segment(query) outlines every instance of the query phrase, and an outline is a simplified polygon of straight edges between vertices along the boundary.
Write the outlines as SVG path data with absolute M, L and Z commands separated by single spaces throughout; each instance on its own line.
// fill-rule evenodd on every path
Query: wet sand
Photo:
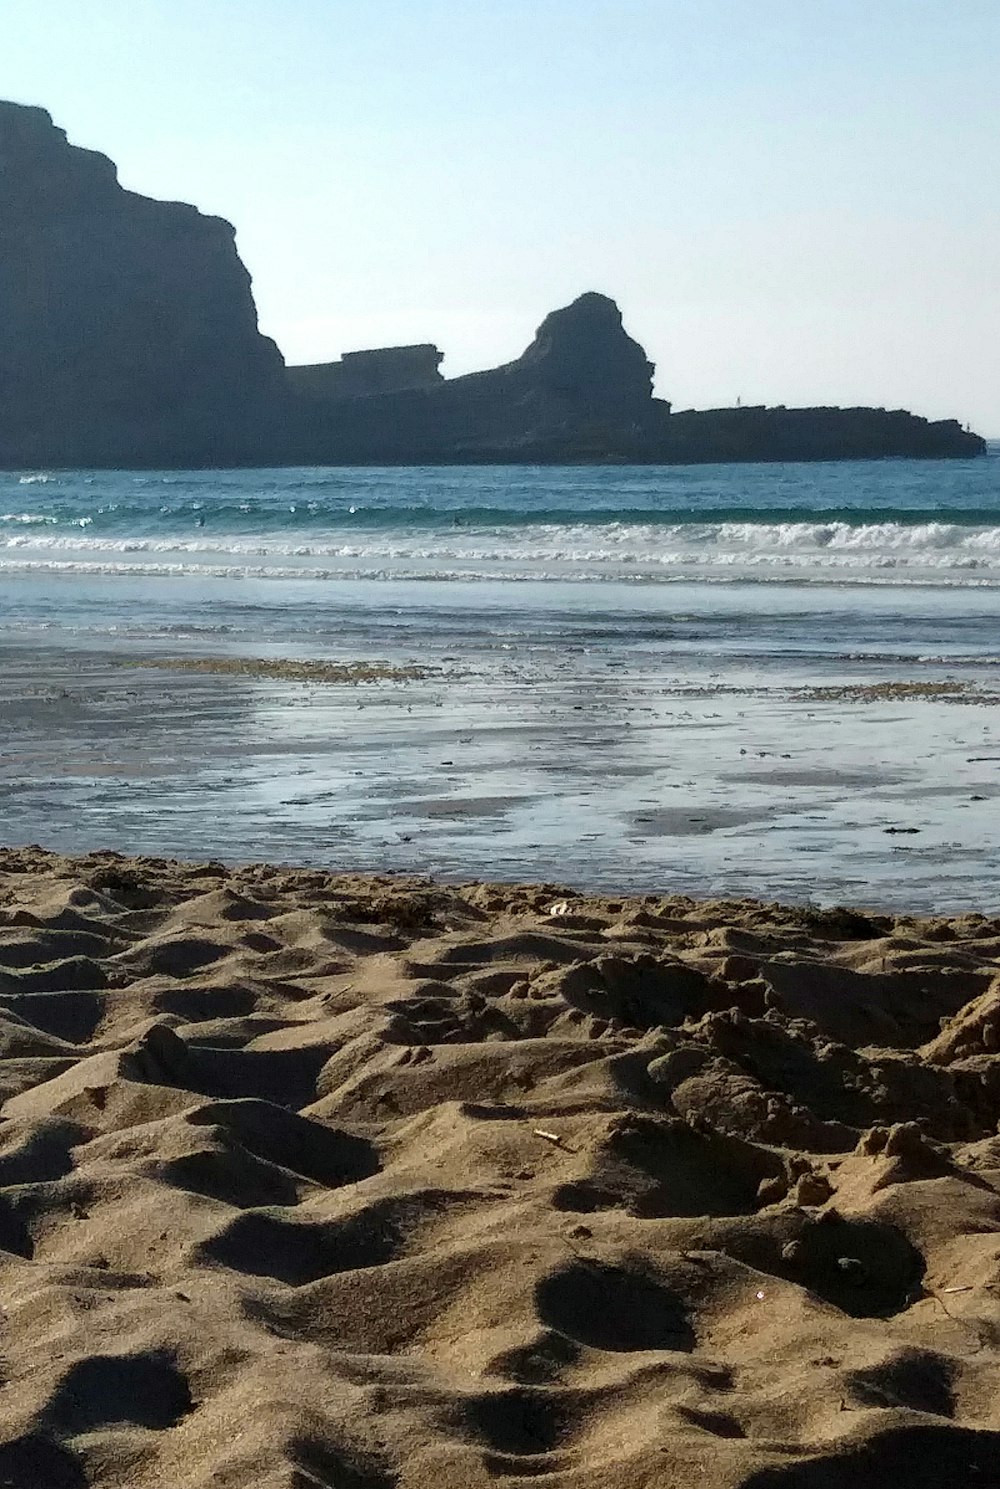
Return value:
M 605 890 L 744 894 L 823 903 L 850 901 L 926 910 L 1000 907 L 1000 868 L 994 848 L 1000 828 L 1000 730 L 982 684 L 887 677 L 881 684 L 804 684 L 793 672 L 780 684 L 745 673 L 740 684 L 698 683 L 652 662 L 626 670 L 584 650 L 487 660 L 467 649 L 421 661 L 401 651 L 378 659 L 178 654 L 175 647 L 98 649 L 8 647 L 0 657 L 0 842 L 35 842 L 72 853 L 96 847 L 242 861 L 258 857 L 346 869 L 415 871 L 460 878 L 485 873 L 499 879 L 550 877 Z
M 947 919 L 680 898 L 579 895 L 560 885 L 513 886 L 197 863 L 0 851 L 0 1227 L 4 1335 L 0 1481 L 24 1489 L 243 1489 L 488 1489 L 543 1484 L 555 1489 L 878 1489 L 901 1478 L 914 1489 L 1000 1484 L 1000 920 L 971 914 Z

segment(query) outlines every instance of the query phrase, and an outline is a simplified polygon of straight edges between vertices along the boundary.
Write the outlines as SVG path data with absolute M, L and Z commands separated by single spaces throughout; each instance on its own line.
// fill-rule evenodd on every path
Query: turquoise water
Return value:
M 665 582 L 695 577 L 714 580 L 1000 583 L 1000 452 L 982 460 L 666 468 L 482 468 L 151 473 L 35 472 L 0 475 L 0 572 L 57 572 L 249 575 L 260 577 L 486 579 Z

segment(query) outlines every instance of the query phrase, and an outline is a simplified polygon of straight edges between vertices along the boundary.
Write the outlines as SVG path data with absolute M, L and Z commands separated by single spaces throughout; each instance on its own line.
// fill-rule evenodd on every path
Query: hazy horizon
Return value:
M 680 408 L 747 403 L 877 405 L 966 421 L 986 437 L 1000 437 L 1000 214 L 989 187 L 1000 145 L 994 78 L 1000 42 L 997 0 L 885 0 L 876 8 L 856 0 L 704 0 L 499 0 L 488 8 L 440 0 L 409 8 L 402 0 L 252 0 L 239 8 L 225 0 L 103 0 L 98 18 L 65 0 L 38 0 L 6 17 L 0 96 L 45 107 L 74 143 L 111 155 L 124 186 L 151 196 L 190 201 L 235 223 L 240 253 L 252 276 L 261 326 L 291 362 L 327 361 L 358 347 L 433 340 L 444 350 L 447 377 L 508 360 L 523 349 L 543 315 L 591 288 L 613 296 L 657 368 L 657 392 Z

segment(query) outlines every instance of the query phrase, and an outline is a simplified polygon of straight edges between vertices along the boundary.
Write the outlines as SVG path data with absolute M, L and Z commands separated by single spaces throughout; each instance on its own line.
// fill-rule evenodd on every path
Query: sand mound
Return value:
M 480 1489 L 544 1484 L 556 1489 L 830 1489 L 834 1486 L 1000 1486 L 1000 923 L 974 916 L 938 921 L 680 899 L 608 900 L 544 886 L 470 886 L 94 856 L 73 861 L 30 850 L 0 853 L 0 1263 L 4 1311 L 0 1483 L 20 1488 Z

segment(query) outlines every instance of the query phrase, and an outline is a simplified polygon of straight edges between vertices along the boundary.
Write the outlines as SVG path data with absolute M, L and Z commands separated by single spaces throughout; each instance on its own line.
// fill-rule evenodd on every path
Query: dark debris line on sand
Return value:
M 119 659 L 114 662 L 115 667 L 226 675 L 263 679 L 320 683 L 360 683 L 385 680 L 390 681 L 422 680 L 441 673 L 441 669 L 412 664 L 394 665 L 384 661 L 331 662 L 316 660 L 249 658 L 220 656 L 210 657 Z

